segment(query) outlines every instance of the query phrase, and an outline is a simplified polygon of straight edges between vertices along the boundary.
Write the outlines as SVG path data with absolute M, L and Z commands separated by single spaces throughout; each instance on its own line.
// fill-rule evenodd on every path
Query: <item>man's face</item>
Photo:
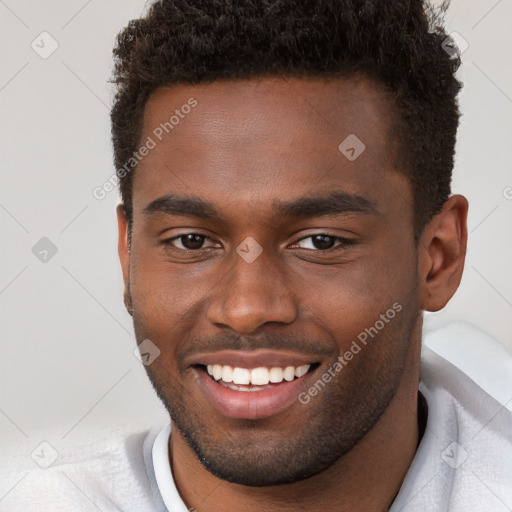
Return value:
M 391 107 L 374 84 L 368 81 L 279 79 L 275 78 L 164 88 L 152 95 L 145 110 L 141 145 L 151 137 L 156 144 L 138 165 L 133 182 L 133 235 L 129 268 L 125 264 L 126 300 L 131 305 L 138 344 L 148 337 L 162 352 L 147 368 L 148 375 L 171 416 L 176 434 L 184 437 L 203 465 L 220 478 L 248 485 L 273 485 L 307 478 L 327 468 L 348 451 L 375 425 L 395 394 L 403 374 L 410 345 L 418 342 L 417 252 L 414 245 L 412 196 L 408 180 L 394 168 L 388 132 L 392 119 Z M 208 375 L 207 365 L 221 365 L 215 370 L 229 381 L 230 366 L 241 379 L 251 374 L 255 381 L 284 380 L 259 386 L 236 386 Z M 288 382 L 279 369 L 305 367 L 307 373 Z M 160 128 L 178 109 L 180 115 L 167 134 Z

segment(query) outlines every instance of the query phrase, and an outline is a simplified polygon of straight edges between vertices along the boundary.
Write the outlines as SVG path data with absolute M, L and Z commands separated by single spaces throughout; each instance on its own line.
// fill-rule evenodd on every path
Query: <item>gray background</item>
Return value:
M 116 190 L 100 202 L 91 193 L 113 174 L 109 123 L 111 52 L 116 33 L 129 21 L 143 13 L 144 0 L 80 0 L 56 1 L 0 0 L 1 65 L 0 70 L 1 146 L 0 229 L 0 297 L 1 347 L 0 372 L 0 447 L 14 447 L 29 454 L 45 438 L 58 448 L 60 442 L 77 440 L 97 428 L 132 429 L 165 422 L 166 415 L 134 354 L 135 342 L 130 319 L 122 304 L 122 278 L 117 258 L 115 208 L 119 200 Z M 512 70 L 510 25 L 512 0 L 454 0 L 448 19 L 448 30 L 459 32 L 468 43 L 459 75 L 466 85 L 460 97 L 463 116 L 459 133 L 453 191 L 466 195 L 470 201 L 468 258 L 462 285 L 451 303 L 441 313 L 425 315 L 428 329 L 458 320 L 470 322 L 512 349 L 512 273 L 510 265 L 512 221 L 511 131 L 512 117 Z M 475 379 L 490 379 L 479 374 L 478 358 L 486 353 L 485 345 L 470 362 L 463 336 L 452 346 L 443 338 L 435 348 L 466 368 Z M 46 262 L 40 261 L 32 249 L 45 236 L 58 248 L 54 256 L 49 251 Z M 53 43 L 45 31 L 58 43 L 58 49 L 45 60 L 30 45 L 39 43 L 39 51 L 48 51 Z M 503 388 L 503 374 L 497 371 L 485 385 Z M 512 365 L 512 356 L 500 355 L 501 364 Z

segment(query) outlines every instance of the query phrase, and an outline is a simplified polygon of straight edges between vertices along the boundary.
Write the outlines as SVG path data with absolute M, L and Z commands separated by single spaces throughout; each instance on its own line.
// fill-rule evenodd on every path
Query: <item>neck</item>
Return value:
M 170 445 L 170 457 L 175 482 L 182 498 L 190 510 L 213 512 L 259 512 L 263 509 L 277 512 L 294 511 L 301 508 L 307 509 L 311 512 L 323 512 L 327 510 L 358 512 L 382 512 L 387 511 L 399 490 L 415 454 L 418 443 L 418 429 L 417 400 L 421 343 L 420 325 L 411 341 L 404 372 L 398 390 L 385 412 L 376 424 L 354 448 L 326 470 L 308 479 L 290 484 L 268 487 L 251 487 L 230 483 L 215 477 L 203 467 L 177 429 L 173 427 Z

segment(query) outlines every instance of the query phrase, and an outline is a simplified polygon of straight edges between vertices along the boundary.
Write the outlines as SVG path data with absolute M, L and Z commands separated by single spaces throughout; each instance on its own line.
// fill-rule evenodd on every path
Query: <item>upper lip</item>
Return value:
M 238 351 L 227 350 L 214 352 L 196 354 L 191 359 L 190 366 L 195 365 L 231 365 L 229 366 L 251 369 L 259 367 L 265 367 L 269 368 L 276 367 L 285 367 L 292 366 L 296 367 L 308 364 L 312 364 L 318 362 L 318 358 L 311 355 L 279 351 L 262 350 L 250 351 Z

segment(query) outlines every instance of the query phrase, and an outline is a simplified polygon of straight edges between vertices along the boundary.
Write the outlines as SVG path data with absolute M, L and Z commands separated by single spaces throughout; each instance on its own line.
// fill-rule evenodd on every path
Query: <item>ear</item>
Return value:
M 434 216 L 424 229 L 419 242 L 418 269 L 421 308 L 427 311 L 440 311 L 452 297 L 459 286 L 463 272 L 467 243 L 467 223 L 468 201 L 463 195 L 453 195 L 445 203 L 440 213 Z
M 124 291 L 123 295 L 126 308 L 131 316 L 133 312 L 133 308 L 131 300 L 129 275 L 130 259 L 129 236 L 129 227 L 125 209 L 123 203 L 118 205 L 116 209 L 118 225 L 118 252 L 123 275 L 124 287 Z

